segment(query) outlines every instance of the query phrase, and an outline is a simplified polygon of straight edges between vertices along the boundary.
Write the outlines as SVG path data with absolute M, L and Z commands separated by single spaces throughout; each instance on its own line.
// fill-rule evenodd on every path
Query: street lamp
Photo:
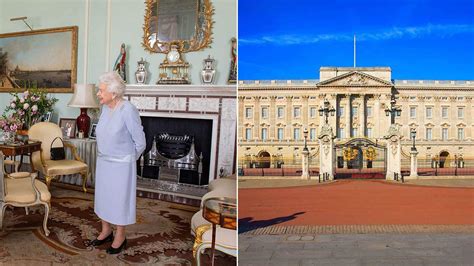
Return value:
M 410 133 L 411 137 L 413 140 L 413 145 L 411 149 L 411 151 L 417 151 L 416 147 L 415 146 L 416 130 L 417 129 L 413 128 Z
M 304 147 L 303 151 L 307 151 L 306 152 L 308 151 L 307 144 L 308 131 L 307 128 L 304 128 L 303 134 L 304 136 Z
M 325 99 L 324 102 L 324 107 L 320 107 L 318 111 L 319 111 L 319 114 L 322 118 L 323 114 L 325 117 L 325 121 L 327 125 L 328 123 L 328 119 L 329 115 L 334 116 L 336 110 L 332 107 L 327 99 Z
M 392 94 L 390 104 L 390 108 L 386 108 L 385 111 L 386 116 L 391 116 L 391 124 L 394 124 L 395 122 L 395 116 L 401 116 L 401 110 L 400 108 L 396 106 L 396 99 L 394 94 Z
M 455 176 L 457 176 L 458 163 L 459 163 L 458 155 L 455 154 L 454 156 L 455 168 Z

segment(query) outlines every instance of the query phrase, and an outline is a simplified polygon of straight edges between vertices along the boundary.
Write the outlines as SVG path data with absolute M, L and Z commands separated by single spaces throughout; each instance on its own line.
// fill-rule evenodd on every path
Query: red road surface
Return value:
M 442 224 L 463 225 L 474 224 L 474 188 L 431 187 L 408 185 L 390 184 L 383 181 L 351 180 L 345 180 L 330 184 L 316 186 L 276 188 L 239 189 L 239 216 L 240 226 L 265 225 L 348 225 L 415 224 L 436 225 Z

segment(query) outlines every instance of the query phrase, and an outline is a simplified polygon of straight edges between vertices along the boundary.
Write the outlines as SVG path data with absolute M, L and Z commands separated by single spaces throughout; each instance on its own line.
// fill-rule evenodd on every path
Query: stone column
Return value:
M 261 139 L 260 124 L 260 112 L 261 114 L 260 106 L 260 102 L 261 96 L 255 96 L 253 97 L 254 103 L 254 111 L 253 120 L 254 122 L 253 139 L 259 140 Z
M 303 148 L 302 155 L 302 173 L 301 178 L 304 179 L 310 179 L 309 166 L 309 151 L 304 149 Z
M 345 122 L 346 126 L 345 133 L 345 138 L 350 138 L 351 136 L 352 121 L 351 116 L 351 96 L 350 94 L 346 94 L 346 99 Z
M 411 161 L 410 172 L 410 176 L 406 179 L 416 179 L 418 178 L 417 169 L 417 156 L 418 152 L 415 150 L 411 150 L 410 153 Z
M 337 128 L 336 121 L 337 121 L 336 116 L 336 112 L 332 117 L 331 114 L 328 114 L 329 116 L 328 122 L 331 126 L 332 129 L 336 129 Z M 328 99 L 332 108 L 336 108 L 337 106 L 337 94 L 330 94 Z
M 360 107 L 361 111 L 360 112 L 360 122 L 359 120 L 360 127 L 360 131 L 359 135 L 363 137 L 366 135 L 365 132 L 365 115 L 366 103 L 366 99 L 365 95 L 362 94 L 361 96 L 361 100 L 362 102 Z
M 386 160 L 387 164 L 386 169 L 386 180 L 395 180 L 395 174 L 398 174 L 399 178 L 401 178 L 401 147 L 400 134 L 399 130 L 395 125 L 391 125 L 388 134 L 384 137 L 387 142 L 387 153 L 386 151 L 387 156 Z
M 292 127 L 292 114 L 293 110 L 292 102 L 293 96 L 286 96 L 286 111 L 285 120 L 286 128 L 285 133 L 286 139 L 290 139 L 290 141 L 293 137 L 293 135 L 291 131 Z
M 373 138 L 379 138 L 381 134 L 380 133 L 380 121 L 381 117 L 380 115 L 382 111 L 381 109 L 380 102 L 380 94 L 375 94 L 374 97 L 374 107 L 373 111 L 374 117 L 374 129 L 372 130 L 373 136 Z
M 239 139 L 241 140 L 245 138 L 245 127 L 242 125 L 245 123 L 243 123 L 245 116 L 245 110 L 244 103 L 245 97 L 243 96 L 238 96 L 238 109 L 239 107 L 238 114 L 238 120 L 243 122 L 238 123 L 238 131 Z
M 270 101 L 269 114 L 269 118 L 270 126 L 268 134 L 269 134 L 269 138 L 270 140 L 274 140 L 277 139 L 276 134 L 277 127 L 276 126 L 276 96 L 269 96 Z
M 309 131 L 308 125 L 309 109 L 308 102 L 309 96 L 305 95 L 303 96 L 302 97 L 302 120 L 303 128 L 308 128 Z
M 321 129 L 320 135 L 318 136 L 320 145 L 320 167 L 319 171 L 320 175 L 327 174 L 329 175 L 329 180 L 334 180 L 334 163 L 333 161 L 335 157 L 334 144 L 334 139 L 335 137 L 331 126 L 324 124 Z

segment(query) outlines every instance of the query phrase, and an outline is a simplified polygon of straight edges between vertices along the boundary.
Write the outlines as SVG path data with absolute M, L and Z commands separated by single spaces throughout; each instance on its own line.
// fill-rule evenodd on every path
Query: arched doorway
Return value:
M 440 157 L 439 164 L 439 168 L 446 168 L 444 167 L 449 166 L 448 162 L 449 152 L 445 151 L 442 151 L 439 156 Z
M 257 156 L 257 161 L 256 168 L 270 168 L 271 159 L 269 153 L 265 151 L 261 151 Z

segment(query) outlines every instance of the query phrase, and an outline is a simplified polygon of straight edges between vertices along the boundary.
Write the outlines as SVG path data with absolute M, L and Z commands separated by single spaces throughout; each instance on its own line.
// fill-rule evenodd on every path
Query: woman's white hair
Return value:
M 125 88 L 126 88 L 125 84 L 121 77 L 117 72 L 113 71 L 109 72 L 107 72 L 103 74 L 99 77 L 99 82 L 107 85 L 107 91 L 112 93 L 117 97 L 122 98 L 125 92 Z

